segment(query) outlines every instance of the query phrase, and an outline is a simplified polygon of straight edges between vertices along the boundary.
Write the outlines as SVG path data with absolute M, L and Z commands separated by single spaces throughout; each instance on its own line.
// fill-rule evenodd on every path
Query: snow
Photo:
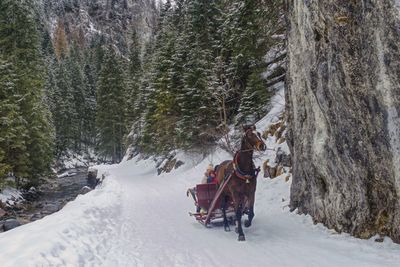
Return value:
M 95 151 L 90 150 L 90 151 L 79 154 L 69 151 L 59 159 L 59 163 L 61 164 L 61 169 L 72 169 L 82 167 L 87 167 L 94 164 L 92 163 L 98 160 L 97 159 L 97 158 L 94 152 Z
M 13 205 L 15 201 L 21 200 L 22 199 L 22 195 L 20 191 L 14 188 L 9 187 L 5 187 L 7 188 L 2 189 L 0 193 L 0 201 L 3 203 L 8 203 L 9 205 Z
M 231 157 L 225 151 L 217 150 L 214 154 L 204 159 L 179 152 L 178 156 L 185 159 L 185 164 L 171 173 L 157 176 L 154 159 L 138 160 L 138 157 L 128 161 L 124 161 L 118 165 L 97 166 L 99 178 L 104 174 L 106 178 L 99 188 L 79 197 L 74 201 L 69 203 L 60 211 L 42 219 L 7 232 L 0 234 L 0 255 L 2 267 L 35 266 L 246 266 L 399 266 L 400 256 L 400 246 L 387 239 L 382 243 L 377 243 L 373 239 L 367 240 L 356 239 L 346 234 L 339 234 L 320 225 L 313 225 L 311 217 L 288 212 L 290 182 L 285 182 L 285 174 L 272 180 L 263 178 L 259 174 L 255 210 L 256 215 L 251 228 L 245 229 L 246 242 L 237 242 L 237 235 L 234 231 L 226 232 L 220 227 L 205 228 L 188 215 L 188 211 L 194 211 L 193 201 L 185 195 L 186 189 L 199 183 L 206 168 L 211 163 L 216 164 Z M 273 99 L 274 104 L 269 114 L 257 124 L 257 129 L 261 130 L 271 123 L 277 121 L 285 103 L 282 89 Z M 257 167 L 267 158 L 273 159 L 274 154 L 271 149 L 256 158 Z M 286 150 L 286 144 L 276 145 L 274 137 L 268 137 L 267 147 L 276 150 L 279 146 Z

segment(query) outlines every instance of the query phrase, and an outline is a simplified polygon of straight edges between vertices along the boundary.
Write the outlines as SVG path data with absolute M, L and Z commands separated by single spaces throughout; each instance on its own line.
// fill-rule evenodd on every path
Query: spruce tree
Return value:
M 169 71 L 172 66 L 172 57 L 174 53 L 174 42 L 176 35 L 172 23 L 172 8 L 168 0 L 162 8 L 159 30 L 156 37 L 154 50 L 149 66 L 148 82 L 145 88 L 146 104 L 146 110 L 145 110 L 141 144 L 144 151 L 150 153 L 163 153 L 169 151 L 174 146 L 174 142 L 176 118 L 174 110 L 176 106 L 174 91 L 170 83 Z
M 84 110 L 82 115 L 83 131 L 83 143 L 87 152 L 90 148 L 94 148 L 96 140 L 95 118 L 96 116 L 96 84 L 94 70 L 92 62 L 94 61 L 90 57 L 90 51 L 86 51 L 85 56 L 85 62 L 83 70 L 84 78 Z
M 97 148 L 100 155 L 107 159 L 111 159 L 113 163 L 121 161 L 124 151 L 123 138 L 126 133 L 125 116 L 125 100 L 126 85 L 124 79 L 124 74 L 121 68 L 121 63 L 112 47 L 109 47 L 106 54 L 99 76 L 97 88 L 97 100 L 96 123 L 98 135 L 98 146 Z
M 26 138 L 22 140 L 27 149 L 23 153 L 28 159 L 21 166 L 22 171 L 18 174 L 14 173 L 18 182 L 20 178 L 28 178 L 32 183 L 36 183 L 39 177 L 49 171 L 52 158 L 52 147 L 53 135 L 50 123 L 50 116 L 44 101 L 43 89 L 44 81 L 43 76 L 44 72 L 43 63 L 41 60 L 39 35 L 36 26 L 36 22 L 34 18 L 32 3 L 8 0 L 0 1 L 0 53 L 6 61 L 10 62 L 16 77 L 15 84 L 16 89 L 15 94 L 19 96 L 18 102 L 19 110 L 24 122 L 22 134 L 26 132 Z
M 56 135 L 56 153 L 58 157 L 62 156 L 66 152 L 73 147 L 74 143 L 73 141 L 74 133 L 73 124 L 74 112 L 75 114 L 73 103 L 74 105 L 74 99 L 71 85 L 70 80 L 70 75 L 68 75 L 65 60 L 61 59 L 58 63 L 55 73 L 56 85 L 52 94 L 52 112 L 54 119 L 54 123 Z
M 263 70 L 264 61 L 264 57 L 267 51 L 271 47 L 269 35 L 273 34 L 270 29 L 275 28 L 277 23 L 276 17 L 271 17 L 269 12 L 273 5 L 280 5 L 281 1 L 265 4 L 257 0 L 252 0 L 238 1 L 234 0 L 226 3 L 223 19 L 223 24 L 220 31 L 222 36 L 221 49 L 221 55 L 227 64 L 226 73 L 227 81 L 232 89 L 231 100 L 227 100 L 232 104 L 228 107 L 228 112 L 231 116 L 237 114 L 236 119 L 236 123 L 243 123 L 246 117 L 258 117 L 262 108 L 266 105 L 269 95 L 261 74 Z
M 242 123 L 254 123 L 258 120 L 262 118 L 266 111 L 266 102 L 267 104 L 271 93 L 267 89 L 266 82 L 262 75 L 262 68 L 256 68 L 253 73 L 250 74 L 248 83 L 246 88 L 242 96 L 237 116 L 237 122 Z
M 216 1 L 197 0 L 187 2 L 187 17 L 186 26 L 184 31 L 185 41 L 189 45 L 183 76 L 183 89 L 179 95 L 181 118 L 178 124 L 178 129 L 183 147 L 210 145 L 215 137 L 215 128 L 217 125 L 217 108 L 213 101 L 212 94 L 209 89 L 209 80 L 212 74 L 213 64 L 214 59 L 217 54 L 216 47 L 218 40 L 216 33 L 218 22 L 217 17 L 219 13 L 218 7 Z
M 29 153 L 27 150 L 26 141 L 28 138 L 28 131 L 26 122 L 22 116 L 20 105 L 18 103 L 22 97 L 18 92 L 16 87 L 17 77 L 11 63 L 4 60 L 0 59 L 0 139 L 0 179 L 4 178 L 7 173 L 11 173 L 17 179 L 24 177 L 28 177 L 29 173 Z
M 129 137 L 131 144 L 135 146 L 137 150 L 144 152 L 154 152 L 155 144 L 154 139 L 152 135 L 151 128 L 152 123 L 149 115 L 154 108 L 155 103 L 154 100 L 154 88 L 153 83 L 155 75 L 154 68 L 154 42 L 146 45 L 145 52 L 143 58 L 143 74 L 141 77 L 139 87 L 139 94 L 134 106 L 135 113 L 138 114 L 139 118 L 138 120 L 134 122 L 132 127 L 133 131 L 133 135 Z
M 85 110 L 85 92 L 84 76 L 82 67 L 83 63 L 82 55 L 80 54 L 80 50 L 76 42 L 73 42 L 70 48 L 66 62 L 66 69 L 68 77 L 67 78 L 69 81 L 71 88 L 72 101 L 69 115 L 71 120 L 72 125 L 71 125 L 73 146 L 72 149 L 75 152 L 81 152 L 81 145 L 83 141 L 83 130 L 84 126 L 83 122 L 83 118 Z
M 141 49 L 138 37 L 136 31 L 133 31 L 131 39 L 128 70 L 127 96 L 126 115 L 126 128 L 131 130 L 132 125 L 140 116 L 139 112 L 135 108 L 138 100 L 139 94 L 140 78 L 142 74 L 142 65 L 140 57 L 140 51 Z

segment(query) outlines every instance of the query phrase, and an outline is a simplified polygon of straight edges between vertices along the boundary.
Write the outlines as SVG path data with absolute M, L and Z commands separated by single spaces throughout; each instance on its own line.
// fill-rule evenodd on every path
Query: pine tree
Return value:
M 187 24 L 184 31 L 185 41 L 189 46 L 186 62 L 184 66 L 183 80 L 184 86 L 182 91 L 179 96 L 180 105 L 180 109 L 182 116 L 178 124 L 178 129 L 183 147 L 210 145 L 215 137 L 215 129 L 217 120 L 217 109 L 214 104 L 212 94 L 209 89 L 209 81 L 213 67 L 213 60 L 217 54 L 216 47 L 218 40 L 216 34 L 216 30 L 218 23 L 217 17 L 219 13 L 216 1 L 198 0 L 188 2 L 187 13 Z
M 0 53 L 6 61 L 10 62 L 16 77 L 15 83 L 16 93 L 20 98 L 18 102 L 19 111 L 24 122 L 22 133 L 26 132 L 26 138 L 20 142 L 26 147 L 26 151 L 21 152 L 27 160 L 20 166 L 23 171 L 13 172 L 19 182 L 19 178 L 28 178 L 33 183 L 37 182 L 39 177 L 49 171 L 52 158 L 52 144 L 53 136 L 51 127 L 49 123 L 50 117 L 46 106 L 44 102 L 43 89 L 44 82 L 43 77 L 44 72 L 43 63 L 41 60 L 39 38 L 34 17 L 32 3 L 6 0 L 0 2 Z
M 96 123 L 98 135 L 98 152 L 105 158 L 111 158 L 112 162 L 119 162 L 122 158 L 124 151 L 123 142 L 123 138 L 126 133 L 125 122 L 125 99 L 126 85 L 124 79 L 124 74 L 120 67 L 120 62 L 111 46 L 108 50 L 99 75 L 97 94 L 97 102 Z
M 74 144 L 73 140 L 74 134 L 73 123 L 73 119 L 75 116 L 74 104 L 74 100 L 73 93 L 70 81 L 70 75 L 68 75 L 65 60 L 61 59 L 58 63 L 57 68 L 55 72 L 55 77 L 56 83 L 53 92 L 51 96 L 52 107 L 51 111 L 53 115 L 54 119 L 54 123 L 56 135 L 56 153 L 59 158 L 62 154 L 72 148 Z
M 238 110 L 237 119 L 236 117 L 238 123 L 254 123 L 262 118 L 263 114 L 266 112 L 265 108 L 271 93 L 267 89 L 266 82 L 262 75 L 262 69 L 258 68 L 249 76 L 249 80 L 246 88 L 242 96 L 241 102 Z
M 176 108 L 177 108 L 175 90 L 171 85 L 170 71 L 172 67 L 172 57 L 174 53 L 175 40 L 177 36 L 176 32 L 172 24 L 173 10 L 168 0 L 162 8 L 159 30 L 156 37 L 154 50 L 151 61 L 149 66 L 148 82 L 145 88 L 146 101 L 146 107 L 142 132 L 142 137 L 141 144 L 144 151 L 150 153 L 163 153 L 173 149 L 175 142 Z
M 17 179 L 23 177 L 28 177 L 29 173 L 29 154 L 27 150 L 26 141 L 28 137 L 28 132 L 26 123 L 22 116 L 19 104 L 18 103 L 22 96 L 17 91 L 16 85 L 17 77 L 11 63 L 0 59 L 0 141 L 0 181 L 9 172 L 13 174 Z
M 68 114 L 70 117 L 72 125 L 71 124 L 73 146 L 72 149 L 76 152 L 81 152 L 81 145 L 83 141 L 83 127 L 84 129 L 83 119 L 85 108 L 85 93 L 84 76 L 82 67 L 83 63 L 82 55 L 80 54 L 80 50 L 76 42 L 73 42 L 70 48 L 66 62 L 67 80 L 68 78 L 71 88 L 72 102 L 70 103 L 70 107 L 71 113 Z
M 221 31 L 222 40 L 221 47 L 221 55 L 224 59 L 227 65 L 226 74 L 228 83 L 233 90 L 231 95 L 232 101 L 228 100 L 232 105 L 227 109 L 231 117 L 238 112 L 240 113 L 236 117 L 236 123 L 242 123 L 245 118 L 249 116 L 257 117 L 256 114 L 262 112 L 261 108 L 265 107 L 269 94 L 261 76 L 264 57 L 268 49 L 271 45 L 269 44 L 271 32 L 270 28 L 276 28 L 276 17 L 271 17 L 270 9 L 272 5 L 280 5 L 281 1 L 265 4 L 261 1 L 253 0 L 238 1 L 234 0 L 226 4 Z M 240 99 L 239 103 L 234 99 Z M 261 105 L 259 101 L 265 101 Z
M 84 77 L 84 110 L 82 115 L 83 131 L 83 144 L 85 145 L 85 149 L 87 152 L 90 148 L 94 148 L 96 140 L 95 118 L 96 116 L 96 84 L 93 66 L 91 58 L 89 57 L 90 53 L 89 51 L 86 51 L 85 58 L 85 62 L 83 71 Z
M 128 72 L 128 84 L 127 99 L 128 99 L 126 107 L 126 128 L 130 129 L 135 121 L 140 117 L 139 111 L 135 109 L 136 103 L 138 100 L 139 94 L 140 78 L 142 74 L 142 65 L 140 57 L 140 51 L 141 49 L 136 31 L 134 31 L 131 38 L 132 44 L 131 42 L 130 48 Z
M 143 74 L 141 77 L 139 87 L 139 94 L 134 106 L 134 110 L 135 114 L 138 114 L 139 118 L 138 120 L 134 122 L 132 127 L 133 131 L 133 135 L 129 137 L 130 143 L 135 146 L 137 150 L 144 152 L 154 152 L 155 145 L 152 138 L 151 133 L 150 111 L 154 110 L 154 95 L 155 91 L 154 89 L 153 82 L 155 78 L 154 65 L 154 42 L 151 42 L 146 46 L 145 51 L 143 58 Z

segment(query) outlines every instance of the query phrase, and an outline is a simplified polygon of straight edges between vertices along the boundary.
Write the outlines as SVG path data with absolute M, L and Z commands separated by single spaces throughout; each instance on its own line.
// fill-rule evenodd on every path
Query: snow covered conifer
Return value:
M 124 74 L 120 66 L 121 64 L 115 52 L 112 47 L 109 47 L 106 54 L 99 76 L 97 88 L 97 100 L 96 123 L 98 135 L 98 143 L 97 148 L 99 153 L 103 158 L 112 160 L 112 162 L 119 162 L 122 158 L 124 154 L 123 138 L 126 133 L 125 114 L 125 100 L 126 84 L 124 78 Z
M 68 78 L 71 88 L 72 101 L 70 104 L 70 110 L 69 114 L 71 121 L 71 130 L 73 147 L 71 147 L 76 153 L 81 151 L 82 138 L 84 125 L 83 120 L 85 109 L 85 88 L 83 71 L 82 66 L 83 65 L 82 61 L 83 61 L 81 53 L 77 43 L 73 42 L 70 48 L 66 62 L 67 80 Z
M 31 182 L 36 183 L 39 177 L 49 171 L 52 158 L 52 144 L 53 138 L 49 114 L 47 107 L 44 103 L 43 86 L 44 82 L 43 77 L 44 72 L 43 63 L 41 59 L 39 34 L 38 33 L 34 17 L 32 3 L 5 0 L 0 2 L 0 53 L 6 62 L 10 62 L 15 76 L 15 90 L 13 96 L 18 95 L 17 103 L 20 115 L 16 115 L 16 120 L 22 119 L 20 137 L 19 145 L 24 151 L 17 156 L 25 158 L 19 161 L 20 171 L 14 173 L 18 184 L 19 178 L 28 178 Z
M 27 126 L 23 118 L 18 101 L 22 97 L 17 92 L 16 83 L 17 77 L 11 63 L 4 60 L 0 59 L 0 158 L 0 180 L 9 172 L 16 176 L 18 180 L 21 177 L 27 177 L 29 174 L 28 170 L 29 166 L 29 154 L 27 150 L 26 141 L 28 134 Z
M 138 110 L 135 107 L 137 103 L 139 96 L 139 92 L 140 78 L 142 74 L 142 65 L 140 55 L 140 51 L 141 49 L 138 37 L 136 31 L 133 31 L 131 43 L 130 47 L 129 62 L 128 77 L 127 90 L 126 121 L 126 125 L 127 129 L 130 129 L 135 121 L 139 118 L 140 115 Z

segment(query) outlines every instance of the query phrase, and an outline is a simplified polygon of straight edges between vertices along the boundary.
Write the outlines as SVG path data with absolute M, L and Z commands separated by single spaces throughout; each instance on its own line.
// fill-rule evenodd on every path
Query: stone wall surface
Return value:
M 291 190 L 291 208 L 301 213 L 310 214 L 316 222 L 322 222 L 328 227 L 364 238 L 368 238 L 376 234 L 389 235 L 395 242 L 400 242 L 400 47 L 400 13 L 394 0 L 303 0 L 288 0 L 288 66 L 286 98 L 287 102 L 288 126 L 287 138 L 292 153 L 293 179 Z

